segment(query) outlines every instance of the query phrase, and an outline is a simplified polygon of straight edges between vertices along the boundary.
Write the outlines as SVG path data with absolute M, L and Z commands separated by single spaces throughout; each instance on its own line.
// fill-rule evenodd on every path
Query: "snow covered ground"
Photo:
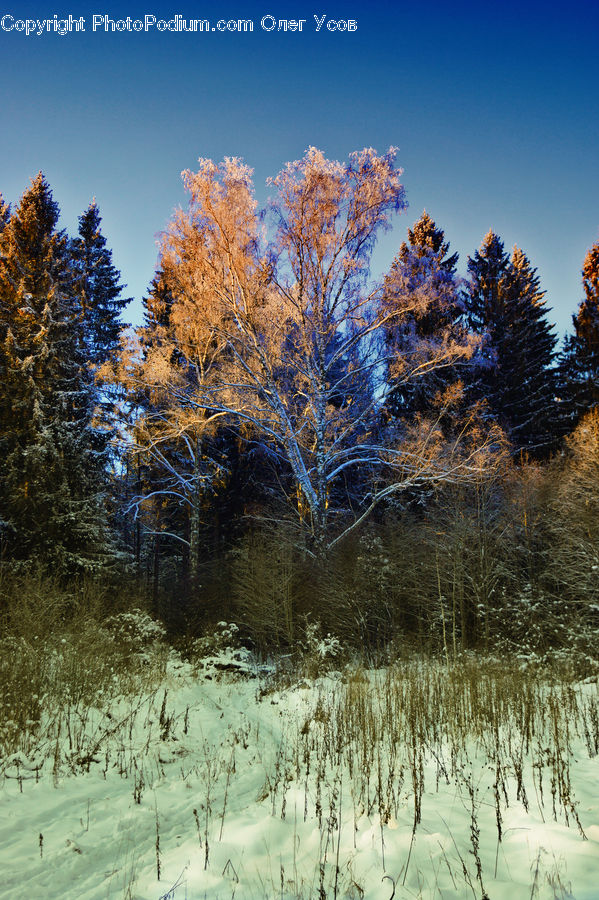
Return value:
M 384 671 L 329 676 L 272 690 L 264 679 L 200 673 L 172 655 L 162 688 L 146 696 L 119 700 L 101 711 L 71 712 L 52 741 L 28 753 L 14 754 L 0 772 L 0 896 L 17 900 L 95 900 L 118 897 L 152 900 L 247 900 L 251 898 L 482 898 L 513 900 L 520 898 L 599 899 L 599 740 L 597 682 L 552 689 L 533 685 L 528 709 L 521 717 L 498 692 L 481 698 L 500 712 L 481 727 L 475 679 L 460 700 L 448 677 L 413 673 L 411 684 L 424 686 L 413 703 L 401 670 L 392 677 Z

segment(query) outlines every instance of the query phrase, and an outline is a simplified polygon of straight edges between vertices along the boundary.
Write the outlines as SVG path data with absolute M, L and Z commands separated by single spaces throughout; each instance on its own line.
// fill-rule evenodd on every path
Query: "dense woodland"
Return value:
M 262 651 L 287 650 L 315 624 L 346 642 L 374 649 L 405 641 L 444 651 L 471 648 L 544 654 L 574 647 L 594 655 L 599 621 L 599 242 L 584 258 L 580 298 L 572 298 L 573 330 L 559 349 L 537 270 L 522 248 L 508 250 L 492 230 L 468 259 L 465 280 L 442 227 L 424 212 L 410 229 L 384 278 L 372 278 L 369 261 L 377 236 L 407 204 L 393 154 L 363 150 L 339 164 L 313 148 L 270 181 L 271 202 L 258 210 L 249 169 L 236 159 L 200 160 L 198 171 L 183 173 L 190 203 L 175 215 L 162 237 L 158 267 L 144 301 L 144 325 L 128 329 L 121 320 L 128 302 L 94 203 L 81 215 L 76 237 L 58 229 L 59 207 L 41 172 L 13 207 L 0 199 L 0 563 L 3 586 L 36 573 L 70 586 L 95 581 L 111 586 L 111 594 L 140 591 L 173 633 L 197 633 L 222 618 L 238 624 L 244 639 Z

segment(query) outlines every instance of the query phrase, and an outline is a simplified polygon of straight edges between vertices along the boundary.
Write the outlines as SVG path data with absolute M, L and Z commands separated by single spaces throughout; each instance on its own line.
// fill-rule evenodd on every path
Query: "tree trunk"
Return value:
M 196 596 L 199 586 L 199 554 L 200 532 L 200 443 L 197 439 L 196 444 L 194 460 L 194 472 L 193 491 L 190 518 L 189 574 L 190 595 L 192 598 Z

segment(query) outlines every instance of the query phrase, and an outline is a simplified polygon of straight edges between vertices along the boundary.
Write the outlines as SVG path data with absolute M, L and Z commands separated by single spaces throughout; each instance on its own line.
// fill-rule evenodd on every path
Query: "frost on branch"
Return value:
M 416 275 L 394 266 L 384 283 L 370 277 L 370 260 L 378 233 L 390 227 L 392 215 L 406 208 L 405 195 L 393 147 L 384 156 L 369 148 L 351 155 L 348 162 L 331 161 L 311 146 L 302 159 L 292 162 L 268 182 L 274 196 L 260 215 L 254 197 L 250 170 L 239 159 L 227 159 L 220 165 L 201 159 L 198 170 L 182 174 L 190 203 L 174 217 L 162 241 L 159 276 L 162 287 L 160 317 L 140 331 L 144 357 L 129 375 L 161 401 L 151 415 L 194 445 L 205 449 L 214 428 L 226 425 L 262 447 L 282 469 L 280 484 L 309 553 L 322 554 L 364 519 L 384 496 L 440 474 L 431 468 L 430 447 L 411 446 L 407 454 L 399 441 L 383 442 L 379 425 L 385 400 L 397 377 L 405 382 L 468 357 L 472 348 L 455 329 L 429 337 L 404 332 L 392 350 L 384 335 L 398 323 L 433 310 L 440 312 L 455 292 L 454 276 L 440 269 L 433 253 L 421 261 Z M 154 434 L 146 433 L 147 446 L 155 449 L 161 439 L 161 424 Z M 474 460 L 467 454 L 460 464 L 465 474 Z M 455 475 L 460 467 L 454 454 L 451 470 Z

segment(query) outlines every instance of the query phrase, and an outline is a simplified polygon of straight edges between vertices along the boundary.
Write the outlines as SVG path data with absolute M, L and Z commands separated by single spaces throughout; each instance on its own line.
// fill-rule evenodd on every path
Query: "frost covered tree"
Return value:
M 174 306 L 178 282 L 166 265 L 157 272 L 143 301 L 145 324 L 136 330 L 134 343 L 127 343 L 116 370 L 110 362 L 101 369 L 102 382 L 121 384 L 127 401 L 120 405 L 126 419 L 124 448 L 131 472 L 127 512 L 132 514 L 138 534 L 138 549 L 143 542 L 153 555 L 154 582 L 158 580 L 162 555 L 166 553 L 173 557 L 173 542 L 181 547 L 187 570 L 187 581 L 192 593 L 197 585 L 200 562 L 201 512 L 225 476 L 226 461 L 218 426 L 222 415 L 191 408 L 179 402 L 178 397 L 193 389 L 198 379 L 205 384 L 218 359 L 212 346 L 181 339 Z
M 564 453 L 557 458 L 549 472 L 551 483 L 548 523 L 550 541 L 549 545 L 547 575 L 549 590 L 553 597 L 556 616 L 562 624 L 561 629 L 565 645 L 569 647 L 577 646 L 594 659 L 599 635 L 599 409 L 595 406 L 583 416 L 574 430 L 564 441 Z
M 3 230 L 8 221 L 10 214 L 10 206 L 5 202 L 1 193 L 0 194 L 0 232 Z
M 109 544 L 101 495 L 101 465 L 91 425 L 93 402 L 90 377 L 81 348 L 80 326 L 68 238 L 57 227 L 59 209 L 41 172 L 32 182 L 0 234 L 0 497 L 5 531 L 7 556 L 16 559 L 39 559 L 64 576 L 94 570 L 105 561 Z
M 563 398 L 562 408 L 567 430 L 571 431 L 581 416 L 599 401 L 599 241 L 587 253 L 583 264 L 582 280 L 585 296 L 573 318 L 574 334 L 567 337 L 560 363 Z
M 220 417 L 261 442 L 265 452 L 289 470 L 288 504 L 305 536 L 307 550 L 320 557 L 365 519 L 383 497 L 419 483 L 450 479 L 478 467 L 481 461 L 473 447 L 467 456 L 442 446 L 439 434 L 429 428 L 374 437 L 373 428 L 390 388 L 385 379 L 384 327 L 412 312 L 415 301 L 424 309 L 431 296 L 423 289 L 407 304 L 389 307 L 381 301 L 398 287 L 395 273 L 385 284 L 370 277 L 370 259 L 378 232 L 389 227 L 390 217 L 406 205 L 393 149 L 380 157 L 373 149 L 354 153 L 346 163 L 327 160 L 321 152 L 311 147 L 302 159 L 288 164 L 269 184 L 274 194 L 263 220 L 254 201 L 251 171 L 237 159 L 226 159 L 221 165 L 202 159 L 197 172 L 184 172 L 184 183 L 190 195 L 189 207 L 174 217 L 163 239 L 160 266 L 168 275 L 174 298 L 170 314 L 172 341 L 156 341 L 142 371 L 129 364 L 129 377 L 169 397 L 164 406 L 204 430 Z M 426 351 L 428 372 L 467 351 L 454 345 Z M 423 371 L 411 362 L 395 374 L 405 381 Z M 360 484 L 359 498 L 346 489 L 349 484 Z
M 556 381 L 554 367 L 556 338 L 547 319 L 547 309 L 537 273 L 524 252 L 515 246 L 510 259 L 499 236 L 491 231 L 484 238 L 481 248 L 468 261 L 469 282 L 465 295 L 467 318 L 471 328 L 485 339 L 469 378 L 470 395 L 487 402 L 490 412 L 505 429 L 517 451 L 526 451 L 534 455 L 543 455 L 552 447 L 555 437 L 555 414 Z
M 408 241 L 401 244 L 400 251 L 400 258 L 404 258 L 411 249 L 423 252 L 429 250 L 436 254 L 439 260 L 440 267 L 451 275 L 455 275 L 458 259 L 458 253 L 449 254 L 450 244 L 445 239 L 445 233 L 435 222 L 425 210 L 413 227 L 408 229 Z
M 216 382 L 218 366 L 227 358 L 209 327 L 201 340 L 200 330 L 186 336 L 180 317 L 180 271 L 165 265 L 158 269 L 144 301 L 144 325 L 136 330 L 135 345 L 127 344 L 118 371 L 106 373 L 125 387 L 127 418 L 125 449 L 129 474 L 126 507 L 133 519 L 137 555 L 154 558 L 151 566 L 155 581 L 166 559 L 175 560 L 187 593 L 193 595 L 201 580 L 204 586 L 220 556 L 221 574 L 223 546 L 243 531 L 246 508 L 260 503 L 271 494 L 271 482 L 283 475 L 266 457 L 258 440 L 254 440 L 248 424 L 224 415 L 222 411 L 193 408 L 180 400 L 182 393 L 193 392 L 195 382 Z

